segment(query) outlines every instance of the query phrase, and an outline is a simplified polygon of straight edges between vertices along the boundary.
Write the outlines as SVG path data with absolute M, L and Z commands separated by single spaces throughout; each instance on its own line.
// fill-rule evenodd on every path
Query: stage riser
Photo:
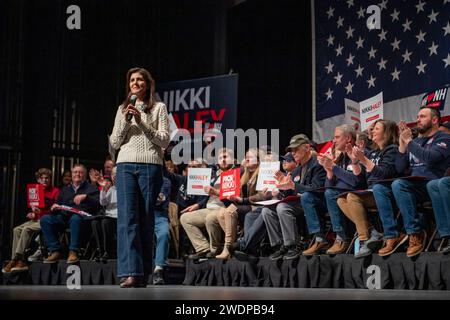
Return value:
M 188 261 L 186 271 L 185 285 L 220 286 L 288 287 L 301 288 L 367 288 L 368 279 L 373 273 L 369 268 L 372 264 L 379 267 L 380 289 L 417 289 L 450 290 L 450 257 L 437 253 L 424 253 L 413 259 L 407 258 L 404 253 L 398 253 L 384 258 L 374 255 L 361 259 L 355 259 L 353 255 L 342 255 L 330 256 L 324 255 L 307 258 L 303 256 L 296 260 L 284 261 L 272 261 L 267 258 L 261 258 L 256 265 L 232 259 L 226 262 L 211 260 L 200 262 Z M 368 285 L 375 284 L 371 277 Z
M 41 262 L 36 262 L 31 264 L 28 272 L 4 274 L 1 283 L 8 285 L 20 285 L 24 284 L 43 285 L 66 285 L 67 279 L 72 274 L 67 272 L 68 265 L 64 260 L 54 264 L 45 264 Z M 81 261 L 75 265 L 80 266 L 81 276 L 81 285 L 112 285 L 119 284 L 119 279 L 116 275 L 117 271 L 116 261 L 112 260 L 105 263 L 90 261 Z M 167 284 L 181 284 L 185 275 L 185 271 L 184 267 L 167 267 L 165 271 L 165 279 Z

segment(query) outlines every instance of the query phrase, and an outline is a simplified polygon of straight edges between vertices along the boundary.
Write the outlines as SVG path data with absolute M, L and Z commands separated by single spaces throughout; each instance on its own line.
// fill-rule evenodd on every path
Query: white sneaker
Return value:
M 28 261 L 30 262 L 34 262 L 37 261 L 42 260 L 43 256 L 41 250 L 39 249 L 37 249 L 34 254 L 28 257 Z

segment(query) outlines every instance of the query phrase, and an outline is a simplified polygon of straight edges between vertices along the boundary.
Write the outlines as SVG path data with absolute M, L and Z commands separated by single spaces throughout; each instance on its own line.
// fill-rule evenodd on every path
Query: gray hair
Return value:
M 352 139 L 352 141 L 356 141 L 356 131 L 354 127 L 354 126 L 347 124 L 343 124 L 341 125 L 336 127 L 336 129 L 340 129 L 343 133 L 346 136 L 350 135 Z

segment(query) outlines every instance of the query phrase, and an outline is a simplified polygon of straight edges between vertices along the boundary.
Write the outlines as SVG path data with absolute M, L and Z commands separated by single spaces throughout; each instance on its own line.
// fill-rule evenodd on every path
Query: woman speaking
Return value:
M 155 101 L 154 93 L 155 84 L 149 72 L 142 68 L 133 68 L 127 71 L 126 80 L 126 99 L 118 108 L 110 141 L 112 147 L 119 151 L 117 159 L 117 200 L 118 212 L 117 231 L 118 275 L 121 279 L 121 288 L 140 287 L 145 287 L 152 268 L 154 222 L 154 208 L 162 183 L 163 148 L 167 147 L 170 139 L 167 109 L 163 103 Z

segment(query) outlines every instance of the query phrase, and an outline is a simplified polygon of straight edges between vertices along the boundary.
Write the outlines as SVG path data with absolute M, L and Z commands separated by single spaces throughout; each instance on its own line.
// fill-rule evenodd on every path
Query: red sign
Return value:
M 323 146 L 319 152 L 319 155 L 324 156 L 322 155 L 328 154 L 332 156 L 333 155 L 332 150 L 333 145 L 333 141 L 329 141 L 324 145 Z
M 231 196 L 239 196 L 240 194 L 240 168 L 235 168 L 237 169 L 228 170 L 223 172 L 220 176 L 221 181 L 220 182 L 220 198 L 221 200 L 227 198 Z
M 27 184 L 27 199 L 28 207 L 34 206 L 40 208 L 44 208 L 45 206 L 44 191 L 44 186 L 41 184 Z

